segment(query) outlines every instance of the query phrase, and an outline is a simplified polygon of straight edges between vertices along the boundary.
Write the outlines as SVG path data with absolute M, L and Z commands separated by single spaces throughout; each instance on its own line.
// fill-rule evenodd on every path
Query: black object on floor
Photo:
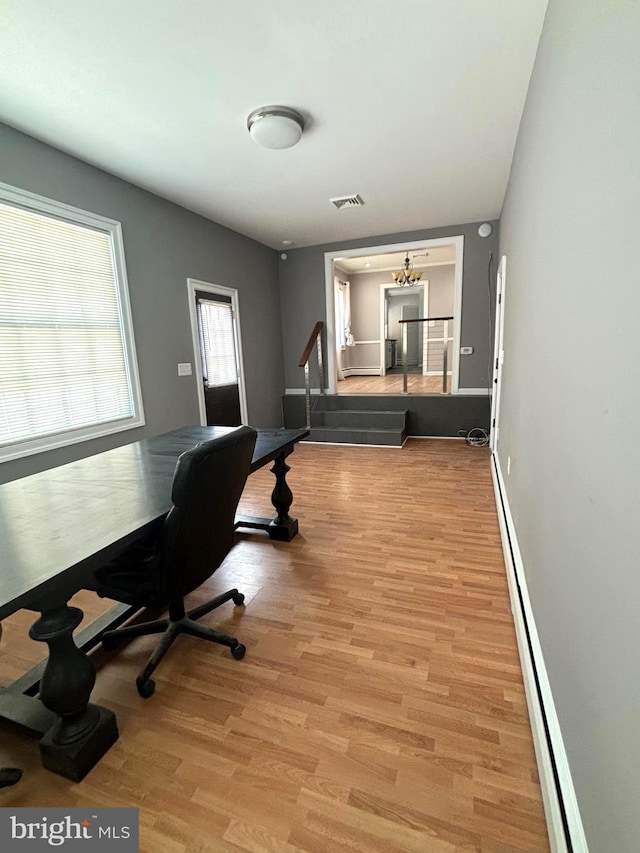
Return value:
M 0 768 L 0 788 L 14 785 L 22 778 L 22 770 L 15 768 Z

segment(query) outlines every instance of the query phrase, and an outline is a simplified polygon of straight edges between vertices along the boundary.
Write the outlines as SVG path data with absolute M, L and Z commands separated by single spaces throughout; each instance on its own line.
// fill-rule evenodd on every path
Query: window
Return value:
M 0 460 L 6 460 L 139 426 L 144 422 L 131 324 L 120 223 L 0 184 Z
M 203 377 L 208 387 L 215 387 L 238 383 L 238 373 L 236 361 L 232 306 L 230 302 L 212 301 L 200 298 L 197 301 L 199 330 L 203 372 Z

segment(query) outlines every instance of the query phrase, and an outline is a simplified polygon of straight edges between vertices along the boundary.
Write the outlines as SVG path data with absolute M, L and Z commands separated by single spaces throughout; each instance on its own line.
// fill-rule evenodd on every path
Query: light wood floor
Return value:
M 337 394 L 393 394 L 397 395 L 403 393 L 403 374 L 388 374 L 384 376 L 350 376 L 336 383 Z M 419 374 L 408 374 L 408 393 L 421 394 L 437 394 L 442 393 L 442 376 L 426 376 Z M 450 375 L 447 379 L 447 392 L 451 387 L 451 378 Z
M 236 585 L 248 595 L 245 609 L 228 604 L 204 620 L 239 636 L 248 648 L 244 661 L 234 661 L 226 649 L 182 636 L 157 671 L 157 692 L 149 701 L 138 698 L 133 681 L 155 640 L 142 638 L 102 660 L 93 699 L 117 712 L 121 738 L 81 784 L 73 784 L 40 768 L 37 744 L 5 730 L 0 733 L 0 763 L 20 765 L 26 773 L 18 786 L 0 791 L 0 806 L 139 806 L 142 853 L 218 853 L 222 851 L 337 851 L 447 853 L 543 852 L 549 850 L 505 578 L 486 449 L 454 441 L 409 440 L 404 449 L 300 445 L 292 457 L 290 479 L 302 533 L 291 543 L 271 543 L 262 533 L 246 534 L 194 602 Z M 6 621 L 0 656 L 0 682 L 6 683 L 37 659 L 40 647 L 25 636 L 34 615 L 20 612 Z M 241 505 L 245 513 L 268 514 L 272 475 L 265 469 L 251 477 Z M 92 616 L 106 605 L 86 592 L 77 598 Z

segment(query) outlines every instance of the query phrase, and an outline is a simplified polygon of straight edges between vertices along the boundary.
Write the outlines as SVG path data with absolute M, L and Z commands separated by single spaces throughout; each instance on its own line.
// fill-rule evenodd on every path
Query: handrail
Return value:
M 452 316 L 448 316 L 446 317 L 435 317 L 421 318 L 403 319 L 396 321 L 400 324 L 407 323 L 411 323 L 433 321 L 441 321 L 452 320 L 455 318 Z
M 304 368 L 305 379 L 306 415 L 306 425 L 307 429 L 311 429 L 311 392 L 309 362 L 309 357 L 314 346 L 317 345 L 318 370 L 320 393 L 325 394 L 324 383 L 324 376 L 321 332 L 324 326 L 323 321 L 318 321 L 315 325 L 298 365 Z
M 311 352 L 318 336 L 324 327 L 324 323 L 322 321 L 318 321 L 315 325 L 307 344 L 298 364 L 299 367 L 304 367 L 308 360 Z
M 447 393 L 448 352 L 448 341 L 449 337 L 448 328 L 448 321 L 454 319 L 453 315 L 444 317 L 436 317 L 422 318 L 402 319 L 397 322 L 400 324 L 404 324 L 402 330 L 402 349 L 403 371 L 403 393 L 408 394 L 408 372 L 407 349 L 407 331 L 406 324 L 411 323 L 435 321 L 444 321 L 443 336 L 443 370 L 442 379 L 443 383 L 442 390 L 443 395 Z

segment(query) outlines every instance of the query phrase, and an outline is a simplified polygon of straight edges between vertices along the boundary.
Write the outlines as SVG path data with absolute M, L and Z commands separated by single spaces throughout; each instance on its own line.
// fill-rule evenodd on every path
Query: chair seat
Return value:
M 98 596 L 113 599 L 133 606 L 146 607 L 162 606 L 163 602 L 159 601 L 157 577 L 157 568 L 162 556 L 158 552 L 142 553 L 140 547 L 133 550 L 127 551 L 95 572 L 97 591 Z

